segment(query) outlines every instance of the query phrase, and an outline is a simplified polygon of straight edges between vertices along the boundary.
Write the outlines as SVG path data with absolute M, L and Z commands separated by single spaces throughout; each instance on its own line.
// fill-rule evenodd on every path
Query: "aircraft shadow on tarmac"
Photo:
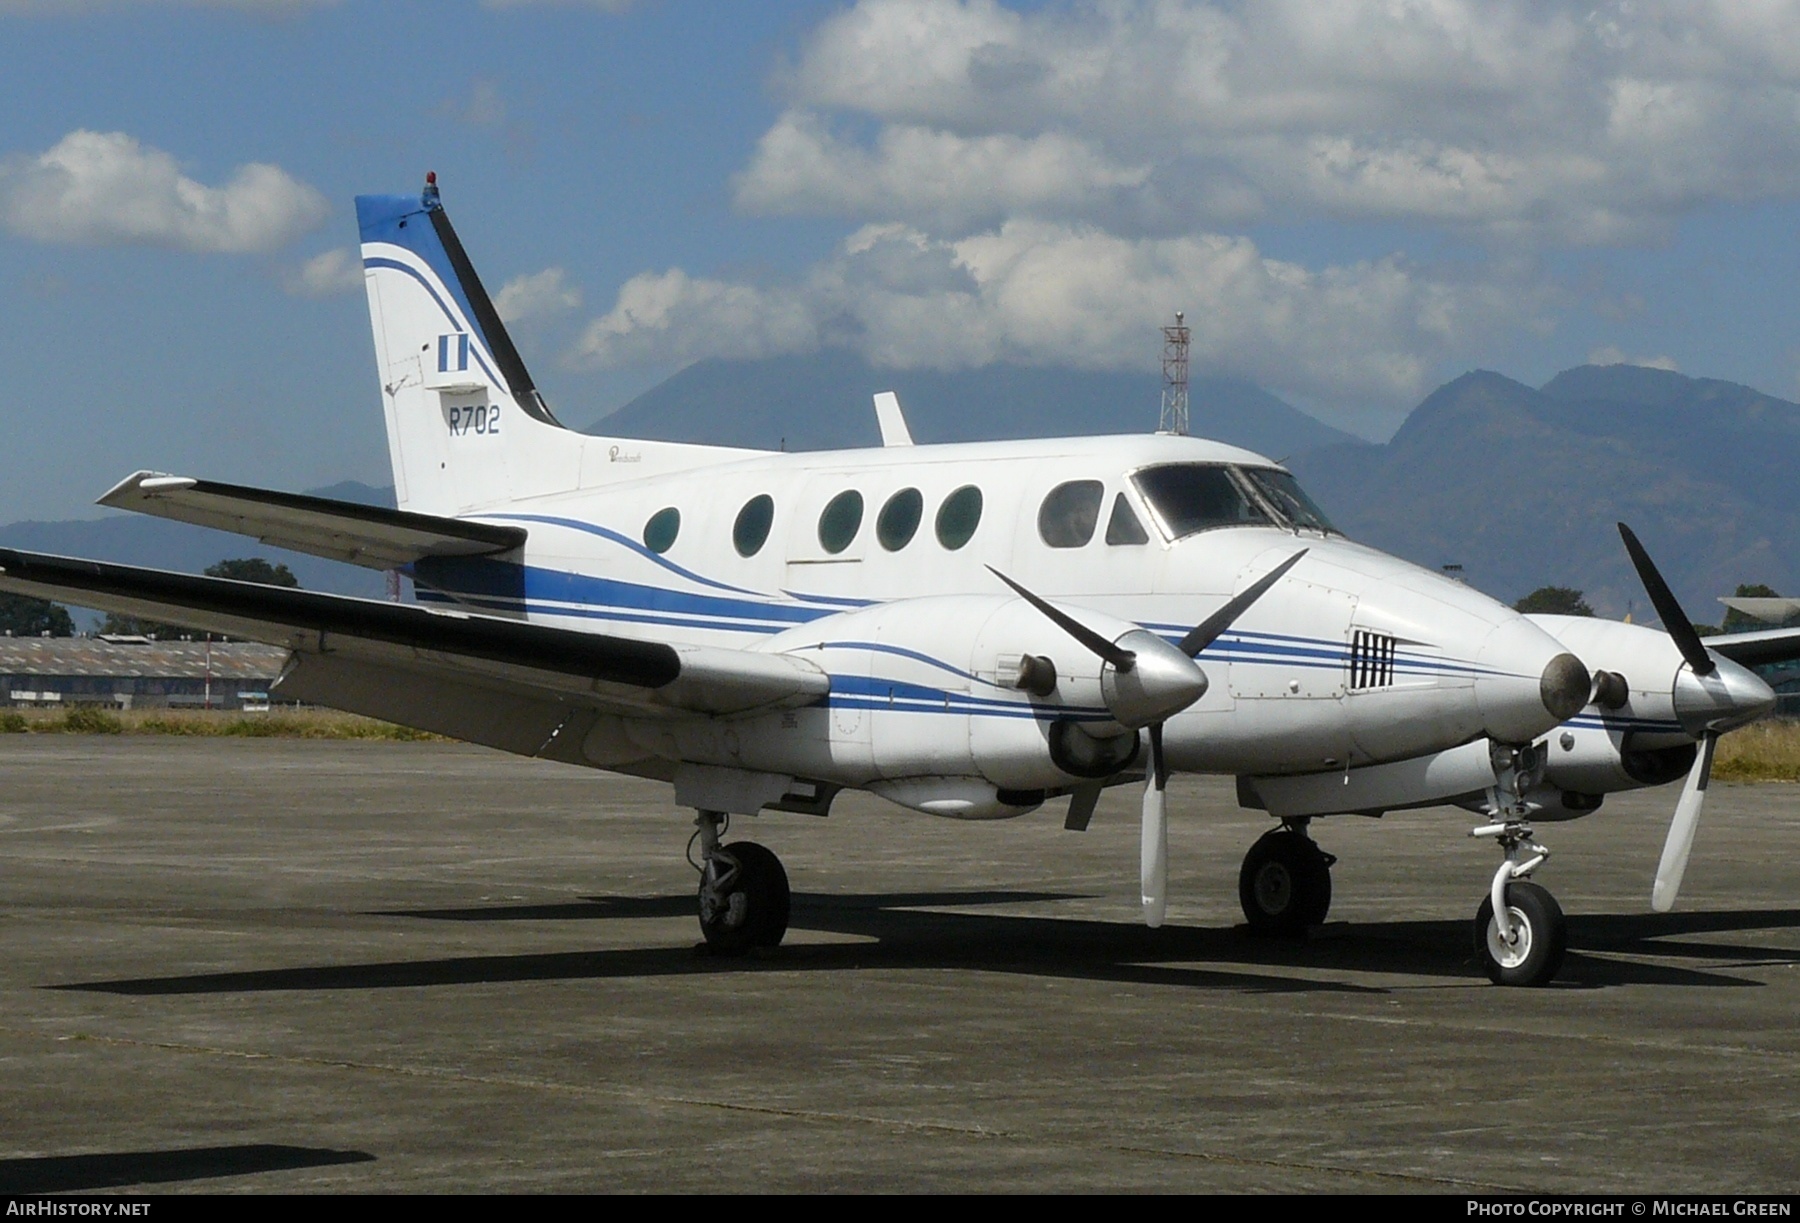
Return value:
M 244 1144 L 228 1146 L 0 1159 L 0 1194 L 23 1195 L 104 1190 L 147 1184 L 160 1184 L 374 1161 L 375 1157 L 367 1152 L 268 1144 Z
M 1468 920 L 1331 924 L 1302 939 L 1258 938 L 1241 928 L 1168 926 L 1152 931 L 1134 922 L 945 911 L 990 905 L 1024 905 L 1090 898 L 1070 894 L 1006 891 L 948 891 L 846 895 L 795 894 L 790 929 L 851 936 L 856 942 L 808 942 L 802 937 L 772 951 L 741 958 L 715 958 L 690 944 L 269 969 L 63 984 L 46 988 L 132 995 L 156 995 L 393 988 L 553 980 L 673 976 L 725 972 L 844 972 L 876 969 L 955 969 L 1250 992 L 1383 993 L 1387 988 L 1329 976 L 1370 973 L 1429 978 L 1479 978 Z M 1740 910 L 1696 913 L 1571 916 L 1570 951 L 1556 986 L 1564 989 L 1646 984 L 1729 987 L 1755 986 L 1756 981 L 1717 970 L 1719 960 L 1734 968 L 1800 963 L 1800 948 L 1682 940 L 1687 935 L 1772 932 L 1800 927 L 1800 910 Z M 373 915 L 464 922 L 629 920 L 692 917 L 694 898 L 681 896 L 595 897 L 573 903 L 384 912 Z M 1706 969 L 1667 963 L 1669 959 L 1710 960 Z

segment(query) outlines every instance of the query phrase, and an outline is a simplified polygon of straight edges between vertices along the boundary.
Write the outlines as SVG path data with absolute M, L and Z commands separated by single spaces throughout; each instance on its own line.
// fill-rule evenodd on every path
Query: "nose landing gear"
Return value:
M 1532 828 L 1524 819 L 1523 795 L 1542 775 L 1542 757 L 1534 748 L 1507 750 L 1496 745 L 1494 757 L 1497 785 L 1488 792 L 1488 808 L 1497 821 L 1473 829 L 1470 836 L 1496 839 L 1505 857 L 1493 877 L 1488 894 L 1476 913 L 1473 935 L 1475 954 L 1490 980 L 1501 985 L 1540 986 L 1548 984 L 1560 970 L 1567 948 L 1566 920 L 1555 898 L 1543 887 L 1527 881 L 1529 875 L 1549 857 L 1548 849 L 1535 841 Z
M 787 876 L 778 856 L 764 846 L 752 842 L 720 843 L 728 822 L 722 813 L 700 811 L 696 823 L 700 854 L 699 915 L 702 932 L 709 949 L 716 955 L 737 956 L 756 948 L 780 945 L 788 925 L 791 897 Z

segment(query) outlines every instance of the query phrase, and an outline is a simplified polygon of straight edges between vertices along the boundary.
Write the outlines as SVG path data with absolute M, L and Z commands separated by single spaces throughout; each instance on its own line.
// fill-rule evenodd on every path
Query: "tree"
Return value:
M 258 583 L 287 588 L 299 588 L 299 583 L 286 564 L 272 565 L 263 557 L 223 559 L 204 570 L 206 576 Z M 150 636 L 162 640 L 173 640 L 193 635 L 195 630 L 178 625 L 153 621 L 119 613 L 108 613 L 100 629 L 105 634 Z
M 1574 616 L 1594 616 L 1593 608 L 1585 601 L 1583 592 L 1578 589 L 1556 586 L 1541 587 L 1522 598 L 1514 606 L 1515 610 L 1529 614 L 1550 614 Z
M 225 559 L 203 570 L 207 576 L 259 583 L 284 588 L 299 588 L 299 583 L 286 564 L 271 565 L 266 559 L 258 557 L 237 559 Z
M 54 637 L 68 637 L 74 634 L 73 622 L 67 610 L 62 606 L 46 601 L 19 595 L 0 594 L 0 632 L 8 632 L 15 636 L 40 636 L 47 632 Z

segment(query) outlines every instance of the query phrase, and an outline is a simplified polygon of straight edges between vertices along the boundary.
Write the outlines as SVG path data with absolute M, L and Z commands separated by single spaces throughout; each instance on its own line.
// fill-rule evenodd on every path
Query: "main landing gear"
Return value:
M 1240 900 L 1252 933 L 1287 936 L 1302 934 L 1310 927 L 1323 923 L 1332 903 L 1330 869 L 1337 859 L 1319 848 L 1306 833 L 1307 819 L 1295 819 L 1262 836 L 1247 853 L 1240 872 L 1239 887 Z
M 785 934 L 790 915 L 790 891 L 786 873 L 778 857 L 762 845 L 746 841 L 726 845 L 720 840 L 730 823 L 726 814 L 701 810 L 696 821 L 699 862 L 694 861 L 691 841 L 689 859 L 700 872 L 699 897 L 700 925 L 708 948 L 716 955 L 742 955 L 753 949 L 778 946 Z

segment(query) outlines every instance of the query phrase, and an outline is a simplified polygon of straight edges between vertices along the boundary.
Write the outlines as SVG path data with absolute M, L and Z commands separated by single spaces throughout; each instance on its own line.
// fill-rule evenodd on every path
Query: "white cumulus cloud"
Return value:
M 207 252 L 241 253 L 276 249 L 321 223 L 329 210 L 321 194 L 274 165 L 259 162 L 240 166 L 222 186 L 210 187 L 184 175 L 172 154 L 144 145 L 125 133 L 76 130 L 43 154 L 13 158 L 0 164 L 0 224 L 17 235 L 38 241 L 81 244 L 140 244 Z
M 1002 361 L 1095 368 L 1142 368 L 1167 317 L 1183 308 L 1193 329 L 1193 361 L 1210 372 L 1240 375 L 1287 394 L 1385 404 L 1413 398 L 1426 387 L 1432 364 L 1493 326 L 1519 324 L 1531 298 L 1510 287 L 1432 277 L 1394 257 L 1315 270 L 1266 256 L 1247 238 L 1204 234 L 1164 239 L 1131 239 L 1062 223 L 1014 220 L 963 238 L 945 241 L 896 223 L 865 227 L 799 282 L 768 286 L 693 277 L 678 269 L 633 277 L 608 313 L 591 323 L 575 352 L 577 360 L 597 367 L 687 361 L 706 356 L 766 356 L 844 344 L 889 367 L 962 368 Z
M 870 149 L 834 136 L 816 114 L 791 111 L 761 138 L 753 163 L 736 181 L 736 200 L 750 211 L 878 216 L 957 225 L 1027 212 L 1037 214 L 1078 214 L 1104 208 L 1110 197 L 1145 186 L 1150 167 L 1115 164 L 1085 141 L 1059 133 L 962 135 L 911 124 L 885 126 Z
M 355 250 L 348 248 L 336 248 L 322 253 L 306 261 L 285 280 L 288 291 L 300 296 L 322 297 L 335 295 L 361 289 L 365 280 L 361 259 Z
M 517 277 L 507 282 L 494 296 L 494 306 L 503 321 L 512 322 L 562 313 L 579 307 L 583 301 L 579 289 L 568 283 L 566 271 L 560 267 L 550 267 L 536 273 Z
M 783 80 L 791 108 L 766 135 L 739 183 L 739 201 L 754 210 L 894 216 L 992 216 L 994 208 L 1061 216 L 1098 195 L 1129 219 L 1132 193 L 1144 232 L 1188 230 L 1265 218 L 1423 221 L 1487 236 L 1569 243 L 1636 241 L 1701 205 L 1793 195 L 1800 186 L 1800 7 L 1794 0 L 1604 0 L 1597 4 L 1433 0 L 1320 4 L 1312 0 L 1083 0 L 1016 13 L 991 0 L 864 0 L 818 27 Z M 868 201 L 887 187 L 895 200 L 878 214 Z M 1062 195 L 1042 179 L 1046 168 L 1066 186 Z M 823 135 L 862 128 L 860 141 Z

